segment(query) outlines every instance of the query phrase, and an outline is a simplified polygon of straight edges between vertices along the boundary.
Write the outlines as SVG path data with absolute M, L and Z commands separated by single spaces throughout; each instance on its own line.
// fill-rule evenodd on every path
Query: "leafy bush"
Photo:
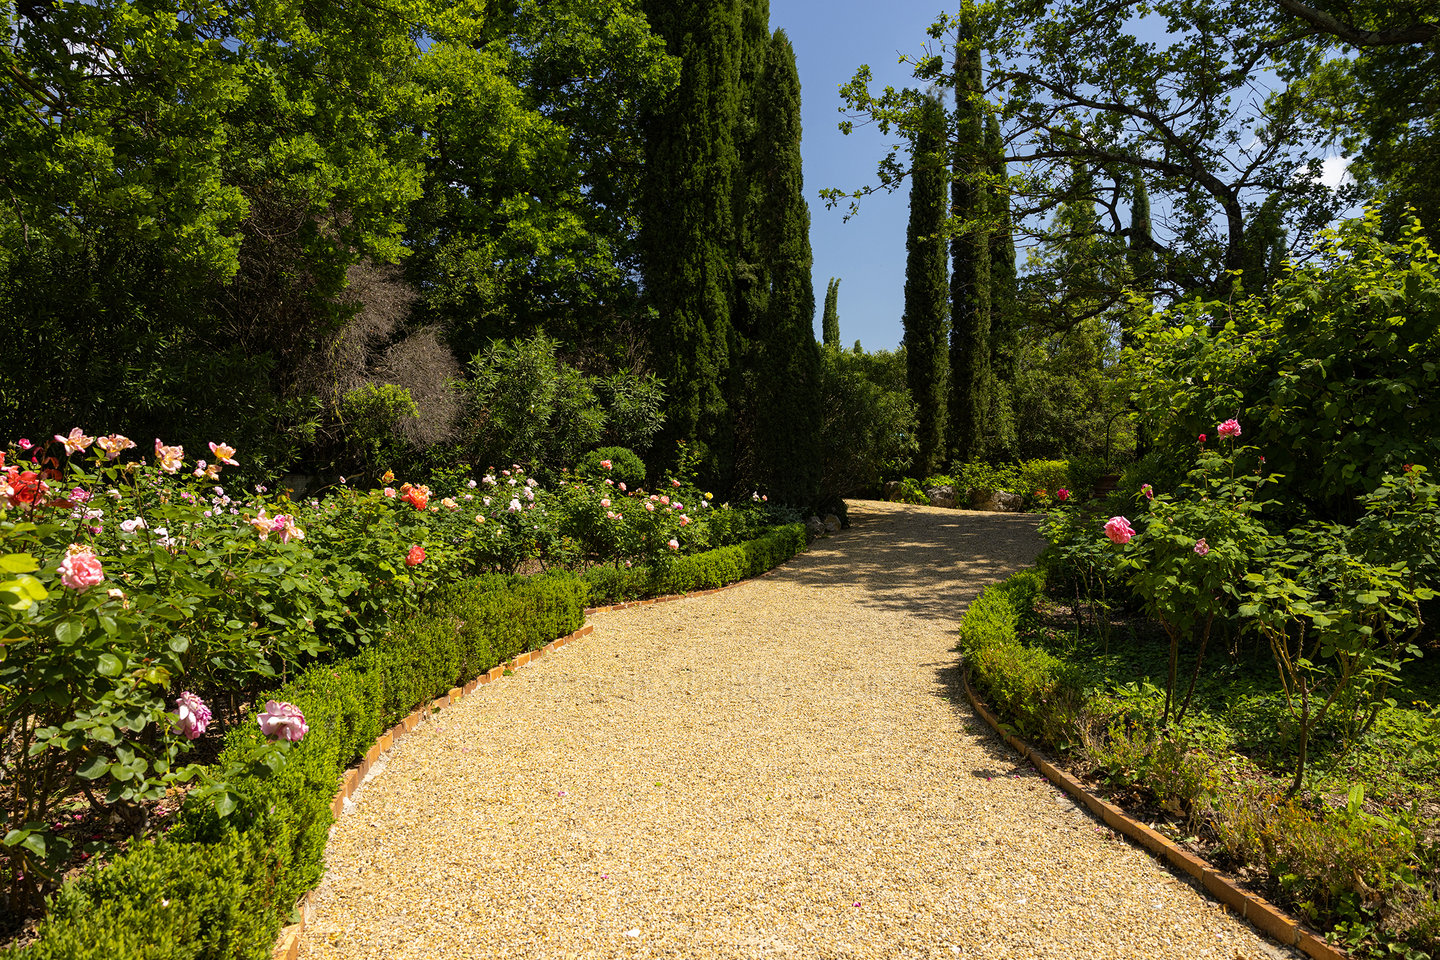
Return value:
M 1266 456 L 1268 468 L 1281 476 L 1275 496 L 1291 519 L 1307 513 L 1329 520 L 1349 521 L 1358 514 L 1356 499 L 1407 463 L 1440 461 L 1440 435 L 1430 427 L 1440 416 L 1440 367 L 1434 346 L 1440 336 L 1440 262 L 1414 221 L 1396 243 L 1382 239 L 1379 219 L 1374 213 L 1321 234 L 1316 262 L 1291 270 L 1266 291 L 1232 302 L 1186 302 L 1155 318 L 1129 362 L 1136 399 L 1164 462 L 1185 464 L 1198 436 L 1226 417 L 1246 416 L 1246 439 Z
M 400 468 L 409 448 L 400 431 L 401 422 L 418 417 L 419 411 L 409 392 L 401 387 L 389 383 L 375 384 L 371 383 L 346 393 L 340 400 L 339 409 L 341 424 L 351 454 L 373 478 L 387 471 Z
M 469 362 L 469 377 L 458 384 L 468 401 L 461 448 L 473 463 L 517 462 L 534 472 L 552 473 L 575 463 L 582 453 L 603 440 L 643 452 L 664 421 L 659 412 L 661 389 L 656 378 L 617 373 L 604 380 L 588 375 L 556 358 L 557 342 L 540 334 L 528 340 L 497 341 Z
M 577 476 L 587 480 L 602 480 L 608 477 L 617 482 L 623 482 L 633 488 L 640 488 L 646 481 L 646 466 L 637 454 L 625 447 L 612 446 L 600 448 L 587 454 L 578 461 L 575 470 Z

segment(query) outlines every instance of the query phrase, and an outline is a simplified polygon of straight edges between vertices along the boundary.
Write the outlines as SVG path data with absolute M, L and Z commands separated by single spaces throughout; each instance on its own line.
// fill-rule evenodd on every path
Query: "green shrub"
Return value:
M 719 548 L 695 555 L 678 557 L 663 568 L 649 567 L 593 567 L 584 574 L 589 603 L 597 606 L 623 602 L 652 596 L 715 588 L 763 573 L 803 551 L 807 542 L 803 525 L 791 524 L 773 530 L 757 538 L 737 545 Z
M 577 462 L 575 470 L 580 477 L 587 479 L 611 479 L 618 483 L 623 482 L 633 489 L 639 489 L 646 481 L 646 467 L 640 457 L 628 448 L 616 446 L 598 448 L 586 454 Z M 608 461 L 610 465 L 607 469 L 601 464 Z

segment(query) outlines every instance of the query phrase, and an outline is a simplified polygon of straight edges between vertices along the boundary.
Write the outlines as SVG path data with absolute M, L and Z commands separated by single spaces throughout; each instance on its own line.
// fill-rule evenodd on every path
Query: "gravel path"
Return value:
M 853 526 L 763 578 L 718 594 L 594 616 L 595 633 L 466 698 L 403 740 L 335 829 L 315 920 L 301 941 L 304 958 L 615 957 L 1259 958 L 1288 956 L 1072 805 L 996 740 L 963 702 L 952 652 L 958 617 L 980 588 L 1029 562 L 1040 547 L 1032 517 L 860 502 L 852 505 Z

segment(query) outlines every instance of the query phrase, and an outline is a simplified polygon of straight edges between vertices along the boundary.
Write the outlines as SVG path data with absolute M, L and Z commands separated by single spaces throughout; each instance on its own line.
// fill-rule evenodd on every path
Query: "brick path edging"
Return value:
M 499 679 L 508 671 L 512 672 L 567 644 L 593 633 L 594 625 L 587 625 L 536 650 L 524 653 L 481 674 L 463 686 L 452 688 L 448 693 L 413 711 L 381 736 L 369 749 L 361 762 L 344 773 L 340 787 L 332 799 L 331 810 L 337 820 L 343 815 L 345 802 L 354 794 L 379 758 L 424 721 L 473 692 L 479 687 Z M 316 890 L 310 890 L 295 905 L 300 919 L 282 930 L 272 954 L 272 960 L 298 960 L 300 938 L 306 927 L 314 919 Z
M 1127 816 L 1120 808 L 1101 799 L 1084 788 L 1080 782 L 1050 762 L 1046 756 L 1016 736 L 1005 732 L 998 721 L 972 690 L 968 666 L 962 672 L 963 689 L 974 711 L 1011 747 L 1024 759 L 1028 760 L 1052 783 L 1081 803 L 1109 827 L 1137 843 L 1149 852 L 1198 881 L 1208 893 L 1264 934 L 1282 945 L 1298 948 L 1315 960 L 1352 960 L 1350 955 L 1329 944 L 1298 921 L 1265 900 L 1241 888 L 1213 868 L 1208 862 L 1184 849 L 1154 830 Z

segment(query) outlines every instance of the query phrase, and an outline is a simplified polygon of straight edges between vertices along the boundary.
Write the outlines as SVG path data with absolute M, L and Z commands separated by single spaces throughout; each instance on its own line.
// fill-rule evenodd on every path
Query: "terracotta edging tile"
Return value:
M 1052 783 L 1079 801 L 1107 825 L 1200 882 L 1208 894 L 1228 907 L 1266 936 L 1286 946 L 1297 947 L 1315 960 L 1351 960 L 1349 955 L 1331 945 L 1277 907 L 1239 887 L 1200 858 L 1190 853 L 1152 829 L 1130 818 L 1118 807 L 1091 793 L 1077 780 L 1055 766 L 1041 753 L 1013 734 L 1007 734 L 997 719 L 978 698 L 969 684 L 968 667 L 962 674 L 962 683 L 967 698 L 975 713 L 1005 741 Z

